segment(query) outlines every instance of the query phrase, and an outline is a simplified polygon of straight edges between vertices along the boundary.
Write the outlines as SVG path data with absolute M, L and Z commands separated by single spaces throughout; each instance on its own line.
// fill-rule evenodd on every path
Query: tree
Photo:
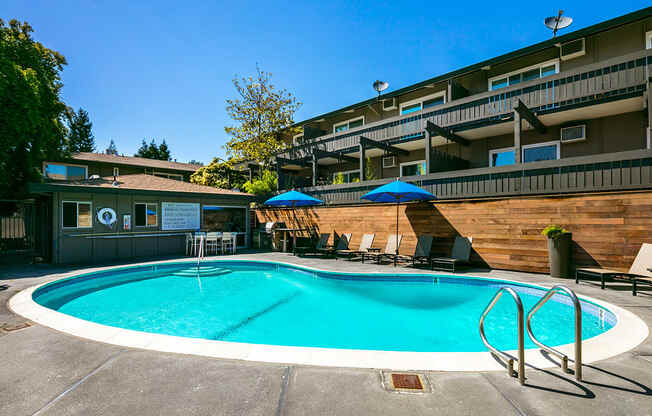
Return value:
M 163 140 L 160 146 L 156 144 L 156 142 L 153 138 L 149 144 L 143 139 L 140 147 L 137 152 L 134 156 L 138 157 L 168 161 L 171 160 L 171 154 L 165 140 Z
M 95 143 L 92 131 L 92 124 L 87 113 L 82 107 L 76 112 L 73 110 L 68 113 L 68 127 L 67 148 L 70 153 L 87 152 L 95 152 Z
M 189 161 L 188 164 L 200 166 L 204 166 L 203 162 L 195 160 L 196 159 L 193 159 Z
M 163 140 L 158 149 L 159 156 L 158 159 L 161 160 L 165 160 L 170 161 L 171 159 L 171 155 L 168 147 L 165 140 Z
M 264 196 L 269 195 L 273 192 L 277 190 L 278 177 L 276 173 L 268 170 L 262 172 L 262 177 L 260 178 L 245 182 L 243 186 L 244 191 L 248 193 L 254 194 L 258 196 Z
M 233 170 L 231 161 L 224 161 L 218 158 L 214 158 L 211 163 L 206 166 L 199 167 L 190 177 L 190 182 L 225 189 L 241 189 L 245 182 L 244 177 L 241 173 Z
M 18 199 L 24 195 L 26 182 L 41 181 L 40 169 L 43 161 L 59 159 L 65 155 L 65 128 L 63 123 L 66 107 L 59 96 L 62 85 L 60 74 L 66 62 L 64 56 L 34 40 L 31 36 L 33 29 L 28 23 L 11 20 L 7 26 L 0 18 L 0 173 L 0 196 Z
M 107 149 L 106 149 L 104 154 L 117 156 L 118 154 L 117 148 L 115 144 L 113 139 L 111 139 L 110 143 Z
M 238 124 L 234 126 L 226 126 L 225 131 L 231 138 L 225 146 L 228 155 L 237 160 L 251 160 L 266 163 L 279 151 L 286 147 L 281 135 L 283 131 L 294 134 L 293 119 L 294 114 L 301 105 L 292 94 L 284 90 L 276 90 L 271 82 L 272 74 L 262 71 L 256 66 L 257 73 L 255 77 L 240 78 L 236 77 L 233 81 L 238 97 L 234 99 L 227 99 L 227 113 Z

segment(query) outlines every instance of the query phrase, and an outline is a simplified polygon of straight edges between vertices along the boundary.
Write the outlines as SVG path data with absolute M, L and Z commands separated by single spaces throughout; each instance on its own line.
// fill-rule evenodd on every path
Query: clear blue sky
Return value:
M 552 35 L 542 22 L 544 17 L 555 14 L 559 7 L 574 18 L 573 31 L 650 5 L 645 1 L 593 1 L 550 3 L 459 1 L 439 2 L 323 1 L 293 3 L 280 1 L 253 2 L 241 1 L 151 1 L 70 1 L 4 0 L 0 9 L 0 18 L 26 20 L 35 28 L 35 38 L 64 55 L 69 63 L 63 73 L 65 103 L 75 108 L 84 107 L 90 114 L 99 151 L 104 150 L 112 137 L 121 153 L 134 154 L 142 138 L 165 138 L 177 161 L 199 160 L 207 163 L 214 156 L 223 156 L 226 137 L 223 127 L 230 122 L 225 110 L 225 99 L 234 96 L 232 81 L 235 74 L 251 75 L 257 64 L 274 74 L 275 86 L 290 90 L 304 104 L 294 119 L 298 121 L 375 96 L 371 83 L 378 78 L 389 82 L 392 90 L 547 39 Z

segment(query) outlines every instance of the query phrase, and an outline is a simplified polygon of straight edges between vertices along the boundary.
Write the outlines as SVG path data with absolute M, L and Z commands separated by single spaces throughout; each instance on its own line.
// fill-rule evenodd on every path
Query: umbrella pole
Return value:
M 395 268 L 397 264 L 398 250 L 398 231 L 399 211 L 399 199 L 397 199 L 396 212 L 396 240 L 395 253 L 394 262 L 394 266 Z

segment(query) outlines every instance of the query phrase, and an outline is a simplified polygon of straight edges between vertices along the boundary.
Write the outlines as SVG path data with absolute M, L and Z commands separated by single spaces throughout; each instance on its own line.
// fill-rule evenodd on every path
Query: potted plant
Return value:
M 556 277 L 567 278 L 571 277 L 570 272 L 570 260 L 572 236 L 571 232 L 557 225 L 550 225 L 543 230 L 542 233 L 548 239 L 549 264 L 551 277 Z

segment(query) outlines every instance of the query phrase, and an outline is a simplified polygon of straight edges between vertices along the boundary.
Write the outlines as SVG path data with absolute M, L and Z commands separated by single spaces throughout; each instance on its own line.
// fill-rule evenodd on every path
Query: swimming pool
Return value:
M 242 261 L 203 262 L 199 274 L 195 264 L 158 264 L 92 273 L 54 282 L 39 288 L 32 295 L 34 301 L 43 306 L 74 317 L 104 325 L 143 332 L 219 341 L 286 346 L 365 350 L 432 352 L 487 352 L 478 332 L 478 318 L 499 287 L 508 286 L 518 291 L 527 312 L 546 291 L 539 288 L 505 281 L 456 276 L 412 275 L 348 274 L 319 271 L 277 263 Z M 560 294 L 553 297 L 532 319 L 533 330 L 544 343 L 554 346 L 573 343 L 573 309 L 568 298 Z M 484 322 L 488 340 L 500 350 L 516 349 L 516 311 L 512 299 L 503 296 Z M 611 330 L 618 321 L 610 309 L 582 300 L 582 338 L 586 340 Z M 536 348 L 526 336 L 526 348 Z

